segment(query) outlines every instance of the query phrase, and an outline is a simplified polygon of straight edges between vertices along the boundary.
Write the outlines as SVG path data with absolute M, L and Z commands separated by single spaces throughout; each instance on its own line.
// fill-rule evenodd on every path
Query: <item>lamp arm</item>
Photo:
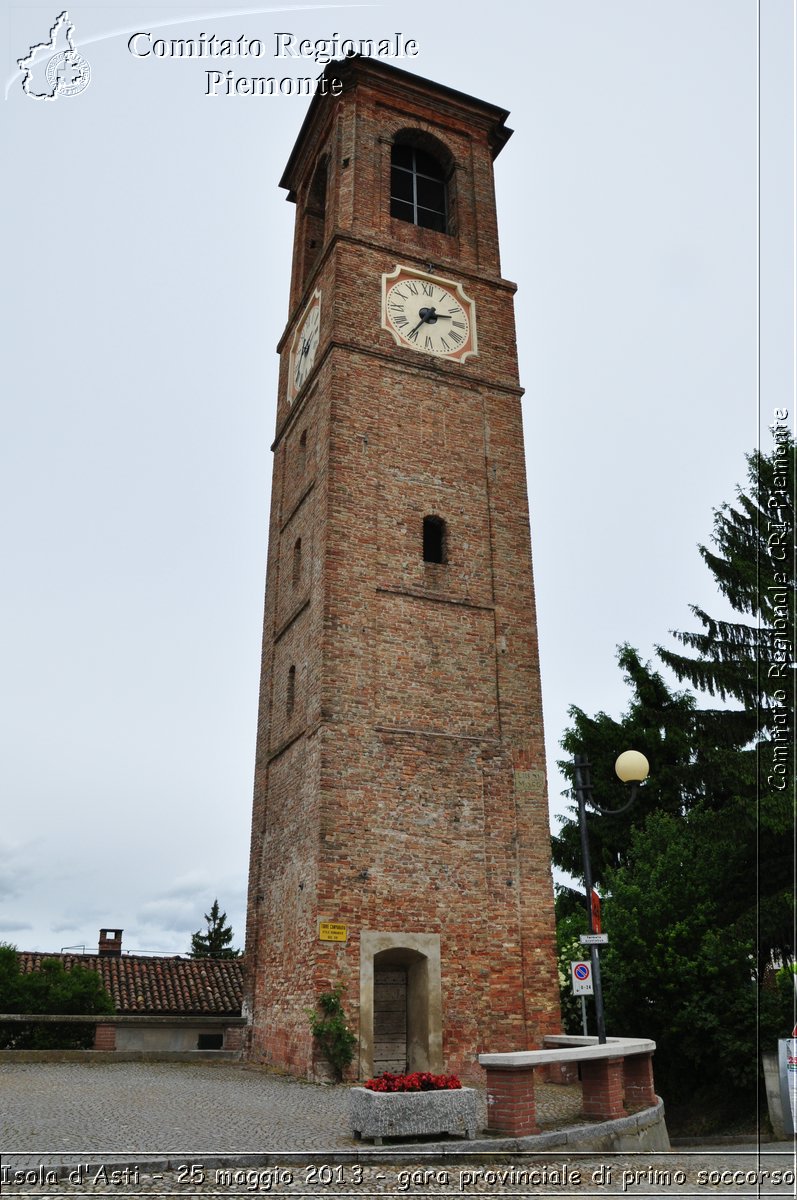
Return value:
M 639 784 L 636 780 L 631 783 L 631 798 L 622 806 L 615 809 L 605 809 L 591 801 L 591 808 L 600 815 L 618 815 L 628 810 L 637 798 L 639 790 Z

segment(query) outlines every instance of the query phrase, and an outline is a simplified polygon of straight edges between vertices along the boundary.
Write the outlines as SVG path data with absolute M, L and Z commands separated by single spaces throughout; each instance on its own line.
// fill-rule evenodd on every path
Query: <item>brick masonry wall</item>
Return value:
M 583 1112 L 588 1117 L 604 1120 L 625 1116 L 624 1097 L 623 1058 L 616 1059 L 588 1060 L 582 1062 L 580 1066 L 582 1082 Z
M 317 105 L 291 166 L 298 209 L 291 316 L 283 338 L 270 530 L 247 929 L 248 1001 L 253 1017 L 249 1053 L 305 1074 L 314 1069 L 305 1007 L 336 981 L 344 983 L 347 1016 L 357 1029 L 359 998 L 359 934 L 363 930 L 440 934 L 445 1068 L 478 1079 L 477 1053 L 533 1047 L 559 1026 L 541 701 L 511 283 L 501 280 L 489 139 L 496 112 L 418 87 L 414 95 L 368 65 L 353 69 L 356 84 L 335 105 Z M 459 280 L 477 306 L 479 355 L 463 363 L 440 361 L 399 345 L 381 325 L 381 276 L 401 263 L 423 267 L 431 260 L 439 276 Z M 391 139 L 411 125 L 454 161 L 455 237 L 390 219 L 387 203 Z M 308 297 L 321 290 L 321 342 L 308 385 L 292 405 L 286 400 L 289 348 Z M 325 242 L 308 274 L 303 200 L 323 156 L 328 178 Z M 447 522 L 447 563 L 423 563 L 422 519 L 431 513 Z M 324 918 L 348 925 L 347 943 L 321 943 L 316 928 Z M 300 576 L 294 572 L 296 539 L 302 546 Z
M 624 1075 L 623 1080 L 625 1104 L 627 1108 L 648 1107 L 654 1105 L 656 1101 L 653 1073 L 652 1055 L 643 1054 L 630 1056 L 624 1059 Z
M 486 1072 L 486 1082 L 488 1129 L 493 1132 L 516 1137 L 529 1136 L 539 1132 L 536 1116 L 536 1104 L 534 1094 L 534 1068 L 503 1068 L 487 1067 Z
M 93 1049 L 97 1051 L 115 1051 L 116 1047 L 116 1029 L 114 1025 L 110 1024 L 109 1025 L 97 1024 L 94 1033 L 94 1042 Z

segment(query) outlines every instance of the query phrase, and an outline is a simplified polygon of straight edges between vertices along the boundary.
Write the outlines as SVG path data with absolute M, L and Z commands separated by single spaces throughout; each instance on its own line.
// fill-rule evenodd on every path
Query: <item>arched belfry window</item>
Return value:
M 450 173 L 441 158 L 411 141 L 398 140 L 392 145 L 391 160 L 390 210 L 393 217 L 407 221 L 419 226 L 445 233 L 449 232 L 449 190 L 447 181 Z
M 423 561 L 430 563 L 446 563 L 446 523 L 440 516 L 428 515 L 423 519 Z
M 324 243 L 327 185 L 327 160 L 322 158 L 315 171 L 306 198 L 304 207 L 303 268 L 302 277 L 304 286 L 321 254 Z

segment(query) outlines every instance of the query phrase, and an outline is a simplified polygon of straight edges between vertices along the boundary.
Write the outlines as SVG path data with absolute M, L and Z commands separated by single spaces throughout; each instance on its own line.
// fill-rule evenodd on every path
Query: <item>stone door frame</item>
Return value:
M 407 1047 L 408 1069 L 412 1071 L 427 1070 L 438 1073 L 443 1070 L 442 1043 L 442 1003 L 440 939 L 438 934 L 363 931 L 360 940 L 360 1051 L 359 1078 L 364 1079 L 373 1076 L 374 1030 L 374 981 L 375 965 L 386 967 L 405 967 L 407 971 Z

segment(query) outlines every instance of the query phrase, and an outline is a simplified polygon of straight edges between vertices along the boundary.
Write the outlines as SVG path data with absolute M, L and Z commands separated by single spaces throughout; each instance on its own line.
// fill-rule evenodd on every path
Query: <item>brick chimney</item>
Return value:
M 112 929 L 104 928 L 99 930 L 99 939 L 98 952 L 99 956 L 110 957 L 121 957 L 122 937 L 123 930 L 116 928 Z

